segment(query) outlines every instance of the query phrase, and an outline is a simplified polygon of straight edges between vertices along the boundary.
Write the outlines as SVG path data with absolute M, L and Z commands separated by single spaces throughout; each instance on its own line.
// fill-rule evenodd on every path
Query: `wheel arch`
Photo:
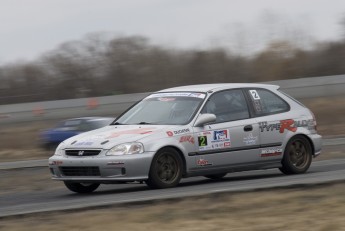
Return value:
M 290 141 L 291 140 L 294 138 L 299 136 L 302 137 L 306 138 L 306 139 L 309 143 L 311 147 L 312 151 L 312 155 L 315 156 L 315 149 L 314 144 L 309 136 L 305 134 L 301 133 L 297 134 L 296 134 L 290 137 L 286 143 L 284 148 L 284 152 L 285 152 L 286 146 Z
M 183 178 L 185 176 L 187 172 L 186 167 L 187 166 L 185 157 L 182 151 L 178 147 L 171 145 L 167 145 L 162 147 L 157 150 L 154 156 L 158 153 L 163 149 L 167 148 L 171 148 L 175 150 L 176 152 L 177 150 L 177 152 L 181 158 L 183 163 L 182 170 L 183 170 L 182 173 Z

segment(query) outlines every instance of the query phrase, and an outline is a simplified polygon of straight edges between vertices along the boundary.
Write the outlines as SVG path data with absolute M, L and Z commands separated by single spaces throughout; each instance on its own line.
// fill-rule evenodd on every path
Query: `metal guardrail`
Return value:
M 28 103 L 7 105 L 0 105 L 0 125 L 10 125 L 14 123 L 39 121 L 46 120 L 58 120 L 66 118 L 85 116 L 117 116 L 134 103 L 148 95 L 150 93 L 140 93 L 136 94 L 129 94 L 101 97 L 72 99 L 68 100 L 48 101 Z M 298 99 L 318 97 L 331 96 L 345 94 L 345 75 L 338 75 L 336 76 L 330 76 L 306 78 L 295 79 L 266 82 L 272 84 L 279 85 L 283 91 Z

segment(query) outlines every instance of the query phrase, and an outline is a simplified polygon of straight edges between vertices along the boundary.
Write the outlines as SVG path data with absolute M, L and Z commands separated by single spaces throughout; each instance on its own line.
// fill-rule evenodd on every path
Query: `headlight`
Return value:
M 62 143 L 60 143 L 56 149 L 54 153 L 55 156 L 62 156 L 64 153 L 65 145 Z
M 121 144 L 114 147 L 107 152 L 106 155 L 110 156 L 115 155 L 135 154 L 143 153 L 144 151 L 144 149 L 143 144 L 139 143 L 123 143 L 125 144 Z

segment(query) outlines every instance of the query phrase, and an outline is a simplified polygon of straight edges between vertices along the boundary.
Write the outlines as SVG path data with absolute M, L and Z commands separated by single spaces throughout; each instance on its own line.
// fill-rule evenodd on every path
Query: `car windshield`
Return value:
M 120 117 L 114 124 L 143 124 L 180 125 L 187 124 L 192 118 L 194 114 L 201 104 L 205 97 L 205 93 L 187 92 L 173 92 L 169 93 L 156 93 L 149 96 L 144 99 L 137 104 Z
M 108 125 L 113 121 L 115 120 L 111 118 L 107 119 L 102 119 L 92 120 L 88 122 L 88 124 L 90 128 L 90 130 L 91 130 L 103 127 Z
M 81 124 L 82 121 L 79 119 L 72 120 L 70 119 L 71 120 L 66 120 L 59 123 L 58 123 L 57 127 L 76 127 Z

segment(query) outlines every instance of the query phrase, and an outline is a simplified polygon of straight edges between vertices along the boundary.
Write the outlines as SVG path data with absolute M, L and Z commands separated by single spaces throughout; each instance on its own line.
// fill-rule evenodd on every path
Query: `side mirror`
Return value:
M 194 125 L 195 127 L 199 127 L 202 126 L 207 123 L 215 122 L 216 120 L 216 115 L 212 114 L 204 113 L 206 114 L 200 114 L 197 119 Z

